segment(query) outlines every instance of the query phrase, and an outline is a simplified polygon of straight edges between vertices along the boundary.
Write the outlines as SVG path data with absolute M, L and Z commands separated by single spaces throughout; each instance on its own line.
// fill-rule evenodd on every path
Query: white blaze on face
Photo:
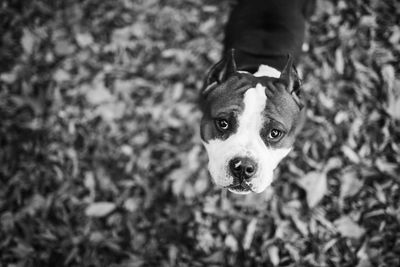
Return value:
M 257 172 L 252 178 L 248 184 L 254 192 L 261 193 L 272 181 L 273 175 L 273 171 L 281 160 L 289 153 L 290 148 L 280 149 L 273 149 L 267 147 L 261 138 L 260 133 L 264 121 L 263 114 L 267 99 L 265 93 L 265 87 L 259 84 L 255 88 L 251 88 L 247 90 L 244 96 L 244 109 L 238 118 L 238 131 L 225 140 L 214 139 L 204 144 L 209 157 L 209 162 L 208 166 L 210 173 L 216 184 L 226 187 L 232 184 L 233 180 L 229 170 L 229 161 L 237 157 L 250 157 L 257 163 L 258 167 Z

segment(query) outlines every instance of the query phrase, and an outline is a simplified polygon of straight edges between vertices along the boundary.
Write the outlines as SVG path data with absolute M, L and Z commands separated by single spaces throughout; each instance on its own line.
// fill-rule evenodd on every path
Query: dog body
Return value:
M 224 46 L 225 50 L 224 54 L 232 48 L 236 50 L 235 60 L 239 70 L 244 70 L 253 73 L 257 71 L 260 65 L 267 65 L 282 71 L 286 63 L 288 54 L 294 57 L 295 64 L 299 57 L 304 38 L 305 28 L 305 18 L 308 14 L 312 1 L 308 0 L 239 0 L 237 4 L 232 11 L 226 26 L 225 33 Z
M 201 136 L 209 157 L 209 171 L 215 183 L 236 193 L 262 192 L 272 182 L 273 171 L 281 160 L 289 153 L 302 123 L 302 105 L 298 95 L 300 84 L 297 74 L 292 65 L 300 52 L 304 34 L 303 0 L 286 0 L 282 1 L 272 0 L 242 0 L 232 11 L 226 30 L 225 44 L 226 56 L 210 70 L 200 97 L 203 116 L 201 123 Z M 288 59 L 288 53 L 295 56 Z

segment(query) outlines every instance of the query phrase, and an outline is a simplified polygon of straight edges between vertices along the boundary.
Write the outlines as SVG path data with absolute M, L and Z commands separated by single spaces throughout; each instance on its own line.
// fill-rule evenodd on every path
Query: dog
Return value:
M 200 106 L 203 114 L 200 126 L 201 138 L 209 158 L 208 169 L 214 182 L 234 193 L 245 194 L 252 192 L 259 193 L 263 191 L 272 183 L 274 170 L 280 162 L 291 150 L 304 121 L 304 105 L 300 95 L 301 83 L 294 65 L 298 60 L 304 39 L 305 21 L 310 9 L 310 1 L 304 0 L 239 0 L 231 13 L 225 30 L 224 57 L 212 67 L 207 76 L 200 94 Z

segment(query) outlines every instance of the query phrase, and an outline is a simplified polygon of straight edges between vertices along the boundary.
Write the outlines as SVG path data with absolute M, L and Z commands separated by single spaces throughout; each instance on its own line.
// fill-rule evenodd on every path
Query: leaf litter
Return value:
M 273 186 L 263 194 L 251 196 L 237 196 L 214 187 L 206 170 L 207 160 L 200 142 L 198 126 L 200 114 L 197 104 L 197 95 L 207 69 L 218 60 L 222 49 L 223 31 L 231 1 L 104 1 L 96 3 L 89 0 L 51 3 L 42 0 L 26 3 L 5 0 L 0 11 L 2 39 L 0 81 L 0 263 L 9 266 L 222 266 L 399 266 L 400 236 L 399 178 L 400 166 L 399 81 L 400 29 L 398 25 L 399 9 L 396 1 L 317 1 L 317 8 L 309 23 L 306 50 L 298 67 L 304 79 L 304 94 L 307 105 L 307 121 L 294 150 L 278 168 Z

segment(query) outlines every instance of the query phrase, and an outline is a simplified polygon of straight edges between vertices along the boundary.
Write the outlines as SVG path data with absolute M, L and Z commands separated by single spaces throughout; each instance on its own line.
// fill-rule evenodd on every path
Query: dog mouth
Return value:
M 252 192 L 252 190 L 250 186 L 245 182 L 241 182 L 243 183 L 227 186 L 228 190 L 234 193 L 244 194 Z

